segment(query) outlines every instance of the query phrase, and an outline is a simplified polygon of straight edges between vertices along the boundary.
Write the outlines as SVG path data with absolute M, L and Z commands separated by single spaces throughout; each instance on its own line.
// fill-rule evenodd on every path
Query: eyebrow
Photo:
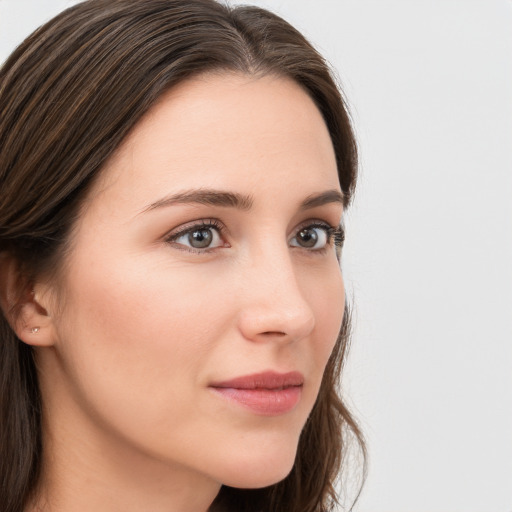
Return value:
M 343 195 L 340 191 L 336 190 L 329 190 L 319 194 L 314 194 L 308 197 L 302 202 L 300 206 L 300 210 L 305 210 L 310 209 L 331 203 L 337 203 L 344 204 L 344 199 Z
M 238 193 L 211 189 L 194 189 L 167 196 L 152 203 L 141 211 L 142 213 L 177 204 L 199 204 L 211 206 L 228 207 L 246 211 L 250 210 L 253 204 L 253 199 L 250 195 L 246 195 Z M 337 190 L 330 190 L 309 196 L 300 204 L 299 210 L 306 210 L 321 206 L 330 203 L 344 203 L 343 194 Z
M 197 189 L 182 192 L 167 196 L 151 204 L 142 210 L 142 213 L 159 208 L 171 206 L 177 204 L 200 204 L 212 206 L 229 207 L 244 210 L 248 210 L 252 207 L 253 201 L 251 196 L 221 190 L 203 189 Z

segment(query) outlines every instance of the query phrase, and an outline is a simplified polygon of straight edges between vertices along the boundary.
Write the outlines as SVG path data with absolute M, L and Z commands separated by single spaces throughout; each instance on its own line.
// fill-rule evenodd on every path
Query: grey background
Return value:
M 360 145 L 361 159 L 360 181 L 356 202 L 347 215 L 347 240 L 343 265 L 349 295 L 354 303 L 355 331 L 344 387 L 369 439 L 370 474 L 356 512 L 512 512 L 512 29 L 512 2 L 508 0 L 272 0 L 251 2 L 275 10 L 307 34 L 338 71 L 351 108 Z M 32 30 L 72 2 L 63 0 L 0 0 L 0 61 Z

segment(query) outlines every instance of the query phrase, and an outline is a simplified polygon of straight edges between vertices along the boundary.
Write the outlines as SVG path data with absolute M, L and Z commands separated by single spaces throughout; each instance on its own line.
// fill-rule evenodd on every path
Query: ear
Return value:
M 19 263 L 13 256 L 7 253 L 0 253 L 0 306 L 5 317 L 19 339 L 29 345 L 38 346 L 50 346 L 54 344 L 55 334 L 52 319 L 47 310 L 42 304 L 42 298 L 49 291 L 45 285 L 32 285 L 22 274 Z

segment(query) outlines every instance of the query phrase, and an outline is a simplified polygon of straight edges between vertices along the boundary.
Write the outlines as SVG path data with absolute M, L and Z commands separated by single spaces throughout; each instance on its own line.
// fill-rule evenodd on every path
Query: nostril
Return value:
M 275 336 L 285 336 L 287 335 L 283 332 L 279 331 L 265 331 L 267 332 L 263 332 L 262 335 Z

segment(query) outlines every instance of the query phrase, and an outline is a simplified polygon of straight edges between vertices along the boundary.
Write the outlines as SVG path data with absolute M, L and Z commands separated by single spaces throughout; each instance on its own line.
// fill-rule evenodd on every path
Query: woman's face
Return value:
M 49 430 L 57 436 L 73 430 L 76 444 L 96 453 L 97 460 L 118 453 L 131 453 L 131 460 L 154 461 L 230 486 L 263 487 L 284 478 L 293 466 L 299 435 L 314 404 L 324 369 L 341 326 L 345 291 L 335 251 L 333 230 L 340 222 L 342 212 L 341 195 L 333 149 L 324 121 L 312 101 L 297 84 L 282 78 L 219 74 L 199 77 L 175 87 L 143 118 L 107 165 L 86 200 L 72 237 L 72 243 L 60 285 L 53 290 L 63 310 L 53 316 L 53 347 L 38 350 L 43 395 L 48 411 Z

